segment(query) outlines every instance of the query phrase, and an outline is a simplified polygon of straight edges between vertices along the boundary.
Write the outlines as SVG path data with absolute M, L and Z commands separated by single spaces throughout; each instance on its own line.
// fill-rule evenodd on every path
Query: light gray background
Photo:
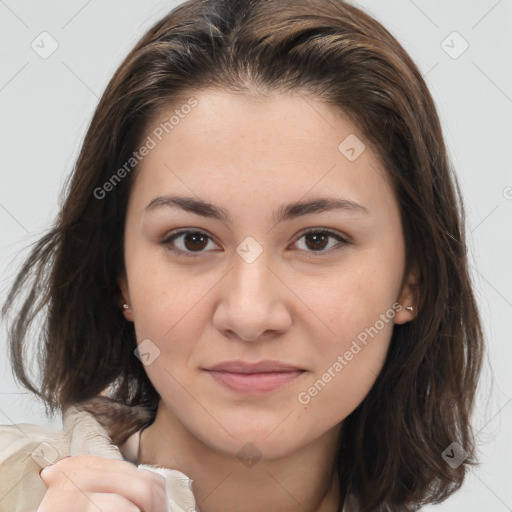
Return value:
M 488 343 L 488 356 L 479 396 L 479 405 L 475 420 L 480 448 L 481 466 L 471 473 L 461 491 L 445 503 L 425 510 L 477 512 L 512 511 L 512 407 L 510 321 L 512 317 L 512 229 L 511 115 L 512 111 L 512 0 L 429 0 L 365 0 L 357 3 L 379 19 L 402 43 L 423 72 L 438 107 L 450 153 L 464 193 L 468 219 L 467 227 L 473 276 Z M 25 248 L 42 234 L 57 214 L 61 187 L 73 164 L 92 113 L 111 75 L 146 28 L 180 2 L 174 1 L 111 0 L 107 3 L 96 0 L 48 0 L 42 1 L 0 0 L 0 155 L 0 301 L 4 300 L 18 264 L 27 252 Z M 33 423 L 60 429 L 60 419 L 46 420 L 43 406 L 15 385 L 6 356 L 5 325 L 0 334 L 0 423 Z M 60 45 L 50 57 L 42 59 L 30 45 L 46 30 Z M 470 45 L 459 57 L 465 41 Z

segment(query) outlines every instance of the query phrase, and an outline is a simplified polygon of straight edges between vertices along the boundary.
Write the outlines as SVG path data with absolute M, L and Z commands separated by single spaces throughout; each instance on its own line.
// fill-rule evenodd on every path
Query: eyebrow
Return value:
M 344 210 L 349 212 L 369 214 L 368 209 L 362 205 L 350 200 L 341 198 L 321 197 L 309 201 L 297 202 L 284 205 L 280 207 L 278 211 L 273 214 L 274 223 L 276 224 L 302 216 L 336 210 Z M 192 197 L 180 196 L 160 196 L 153 199 L 145 208 L 144 212 L 149 213 L 154 211 L 163 207 L 172 208 L 179 208 L 185 211 L 201 216 L 216 219 L 229 225 L 233 222 L 232 217 L 226 209 Z

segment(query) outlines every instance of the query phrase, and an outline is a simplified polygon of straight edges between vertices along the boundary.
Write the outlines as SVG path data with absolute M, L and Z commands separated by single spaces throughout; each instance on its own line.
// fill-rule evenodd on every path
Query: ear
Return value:
M 401 291 L 397 301 L 402 307 L 395 315 L 395 324 L 402 324 L 413 320 L 418 314 L 420 287 L 420 272 L 415 266 L 405 277 L 403 282 Z M 406 308 L 408 307 L 413 309 L 411 310 Z
M 124 316 L 127 321 L 133 321 L 133 314 L 127 280 L 126 274 L 123 272 L 118 279 L 118 284 L 120 292 L 120 301 L 119 306 Z M 128 308 L 124 308 L 124 304 L 128 304 Z

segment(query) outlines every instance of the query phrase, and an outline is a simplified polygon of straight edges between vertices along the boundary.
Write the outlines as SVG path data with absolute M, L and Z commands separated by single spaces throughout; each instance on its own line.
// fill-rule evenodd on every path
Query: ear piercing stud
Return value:
M 406 307 L 405 309 L 412 312 L 414 310 L 413 306 L 406 306 Z
M 129 309 L 129 305 L 125 303 L 123 305 L 123 309 L 125 310 Z

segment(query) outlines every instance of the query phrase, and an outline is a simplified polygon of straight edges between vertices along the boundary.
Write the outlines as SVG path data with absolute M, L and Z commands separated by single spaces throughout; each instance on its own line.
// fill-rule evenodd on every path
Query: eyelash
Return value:
M 322 228 L 309 228 L 309 229 L 301 233 L 294 243 L 295 243 L 304 237 L 311 234 L 324 235 L 337 239 L 339 243 L 335 248 L 331 248 L 327 250 L 313 251 L 305 251 L 311 253 L 308 257 L 320 257 L 325 254 L 329 254 L 335 250 L 343 249 L 341 248 L 352 243 L 348 240 L 340 235 L 336 232 Z M 168 246 L 176 239 L 181 236 L 189 234 L 197 234 L 206 236 L 209 240 L 213 239 L 206 233 L 199 230 L 183 230 L 168 236 L 160 243 L 165 246 L 167 250 L 179 255 L 187 257 L 197 257 L 206 251 L 189 252 L 178 249 L 174 249 Z

